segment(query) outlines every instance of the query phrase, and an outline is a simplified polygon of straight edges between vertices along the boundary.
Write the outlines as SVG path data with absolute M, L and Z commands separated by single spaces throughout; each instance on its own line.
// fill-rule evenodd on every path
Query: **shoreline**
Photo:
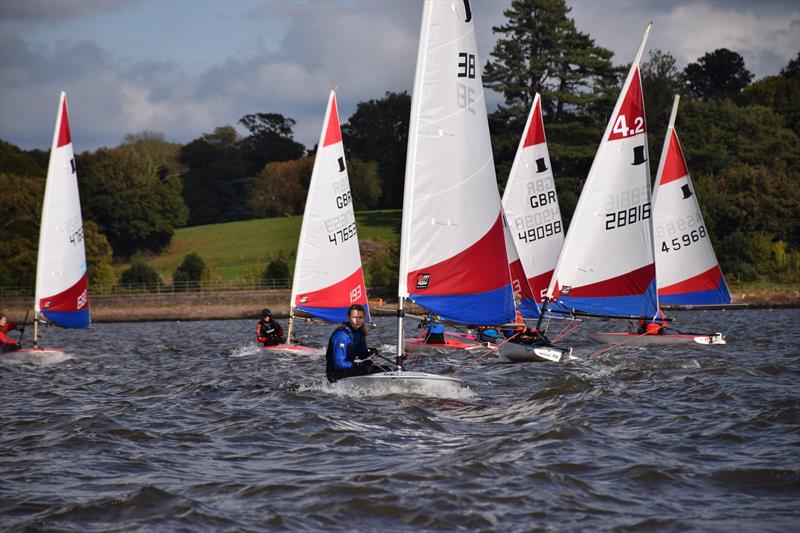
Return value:
M 288 318 L 291 290 L 282 290 L 166 293 L 153 294 L 99 295 L 90 297 L 93 323 L 121 322 L 186 321 L 237 319 L 259 319 L 261 308 L 269 307 L 276 318 Z M 800 308 L 800 289 L 781 292 L 754 290 L 732 294 L 734 304 L 747 304 L 748 308 Z M 15 297 L 0 302 L 0 311 L 5 312 L 11 322 L 22 323 L 27 310 L 32 310 L 32 297 Z M 394 316 L 396 312 L 396 300 L 370 299 L 370 308 L 372 316 Z

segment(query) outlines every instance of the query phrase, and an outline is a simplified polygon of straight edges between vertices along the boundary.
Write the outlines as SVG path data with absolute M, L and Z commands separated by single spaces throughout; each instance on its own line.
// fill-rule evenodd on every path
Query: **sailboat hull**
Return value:
M 474 342 L 464 342 L 453 339 L 445 339 L 445 343 L 428 343 L 422 338 L 416 338 L 406 341 L 406 345 L 424 347 L 442 348 L 451 349 L 463 349 L 467 350 L 485 347 L 485 345 Z
M 261 348 L 266 352 L 272 352 L 291 353 L 303 355 L 321 355 L 325 353 L 325 348 L 317 348 L 294 344 L 280 344 L 282 345 L 264 346 Z
M 448 397 L 461 397 L 468 388 L 461 380 L 451 377 L 421 372 L 407 371 L 389 371 L 361 376 L 357 376 L 341 379 L 333 385 L 334 389 L 350 392 L 355 392 L 373 395 L 406 394 L 414 394 L 427 396 Z
M 545 346 L 507 341 L 499 346 L 498 351 L 501 357 L 507 362 L 515 363 L 530 362 L 565 362 L 578 359 L 572 355 L 572 349 L 552 346 Z
M 600 332 L 590 334 L 589 337 L 598 342 L 609 344 L 642 345 L 690 345 L 694 344 L 709 345 L 725 345 L 726 341 L 722 333 L 704 334 L 683 334 L 641 335 L 636 333 L 616 332 Z

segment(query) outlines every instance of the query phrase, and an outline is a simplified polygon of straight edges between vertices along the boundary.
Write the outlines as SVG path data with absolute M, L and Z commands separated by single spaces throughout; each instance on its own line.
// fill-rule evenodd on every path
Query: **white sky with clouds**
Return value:
M 0 0 L 0 138 L 27 149 L 50 147 L 59 90 L 67 90 L 74 146 L 78 152 L 118 144 L 126 134 L 149 130 L 163 132 L 168 140 L 186 143 L 219 126 L 236 123 L 243 114 L 275 111 L 296 120 L 295 138 L 310 147 L 318 141 L 328 90 L 337 85 L 341 119 L 345 122 L 360 101 L 382 97 L 386 91 L 410 91 L 413 81 L 421 11 L 420 3 L 413 0 L 203 0 Z M 614 51 L 617 65 L 631 62 L 647 21 L 655 21 L 647 47 L 672 52 L 681 68 L 709 51 L 725 47 L 740 53 L 757 78 L 778 73 L 800 50 L 800 0 L 710 0 L 700 1 L 658 0 L 567 0 L 578 28 L 593 37 L 598 44 Z M 503 11 L 511 0 L 471 0 L 483 65 L 495 40 L 490 27 L 504 23 Z M 487 95 L 490 105 L 500 97 Z

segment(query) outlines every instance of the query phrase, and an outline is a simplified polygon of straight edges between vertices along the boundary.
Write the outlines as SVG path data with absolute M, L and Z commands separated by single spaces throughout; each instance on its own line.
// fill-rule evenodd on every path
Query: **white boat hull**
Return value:
M 421 372 L 407 371 L 388 371 L 362 376 L 357 376 L 340 379 L 332 386 L 336 389 L 351 392 L 356 392 L 374 395 L 403 394 L 413 394 L 442 397 L 461 397 L 468 388 L 461 380 L 451 377 Z
M 552 346 L 546 346 L 517 343 L 511 341 L 501 344 L 498 350 L 502 358 L 509 362 L 515 363 L 528 362 L 566 362 L 572 360 L 577 360 L 578 358 L 572 355 L 572 348 L 563 348 Z
M 589 334 L 589 337 L 598 342 L 609 344 L 642 345 L 691 345 L 695 344 L 708 345 L 723 345 L 727 342 L 721 332 L 706 335 L 696 334 L 682 334 L 642 335 L 635 333 L 613 332 L 600 332 Z

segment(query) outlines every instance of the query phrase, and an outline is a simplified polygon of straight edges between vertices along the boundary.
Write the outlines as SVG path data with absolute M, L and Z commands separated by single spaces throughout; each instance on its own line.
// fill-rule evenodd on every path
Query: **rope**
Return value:
M 563 328 L 561 333 L 551 342 L 554 344 L 556 344 L 564 338 L 571 334 L 581 326 L 583 322 L 576 322 L 572 324 L 569 324 Z
M 735 320 L 733 322 L 726 331 L 723 337 L 727 337 L 729 332 L 730 332 L 736 323 L 738 322 L 742 315 L 742 313 L 739 313 Z

